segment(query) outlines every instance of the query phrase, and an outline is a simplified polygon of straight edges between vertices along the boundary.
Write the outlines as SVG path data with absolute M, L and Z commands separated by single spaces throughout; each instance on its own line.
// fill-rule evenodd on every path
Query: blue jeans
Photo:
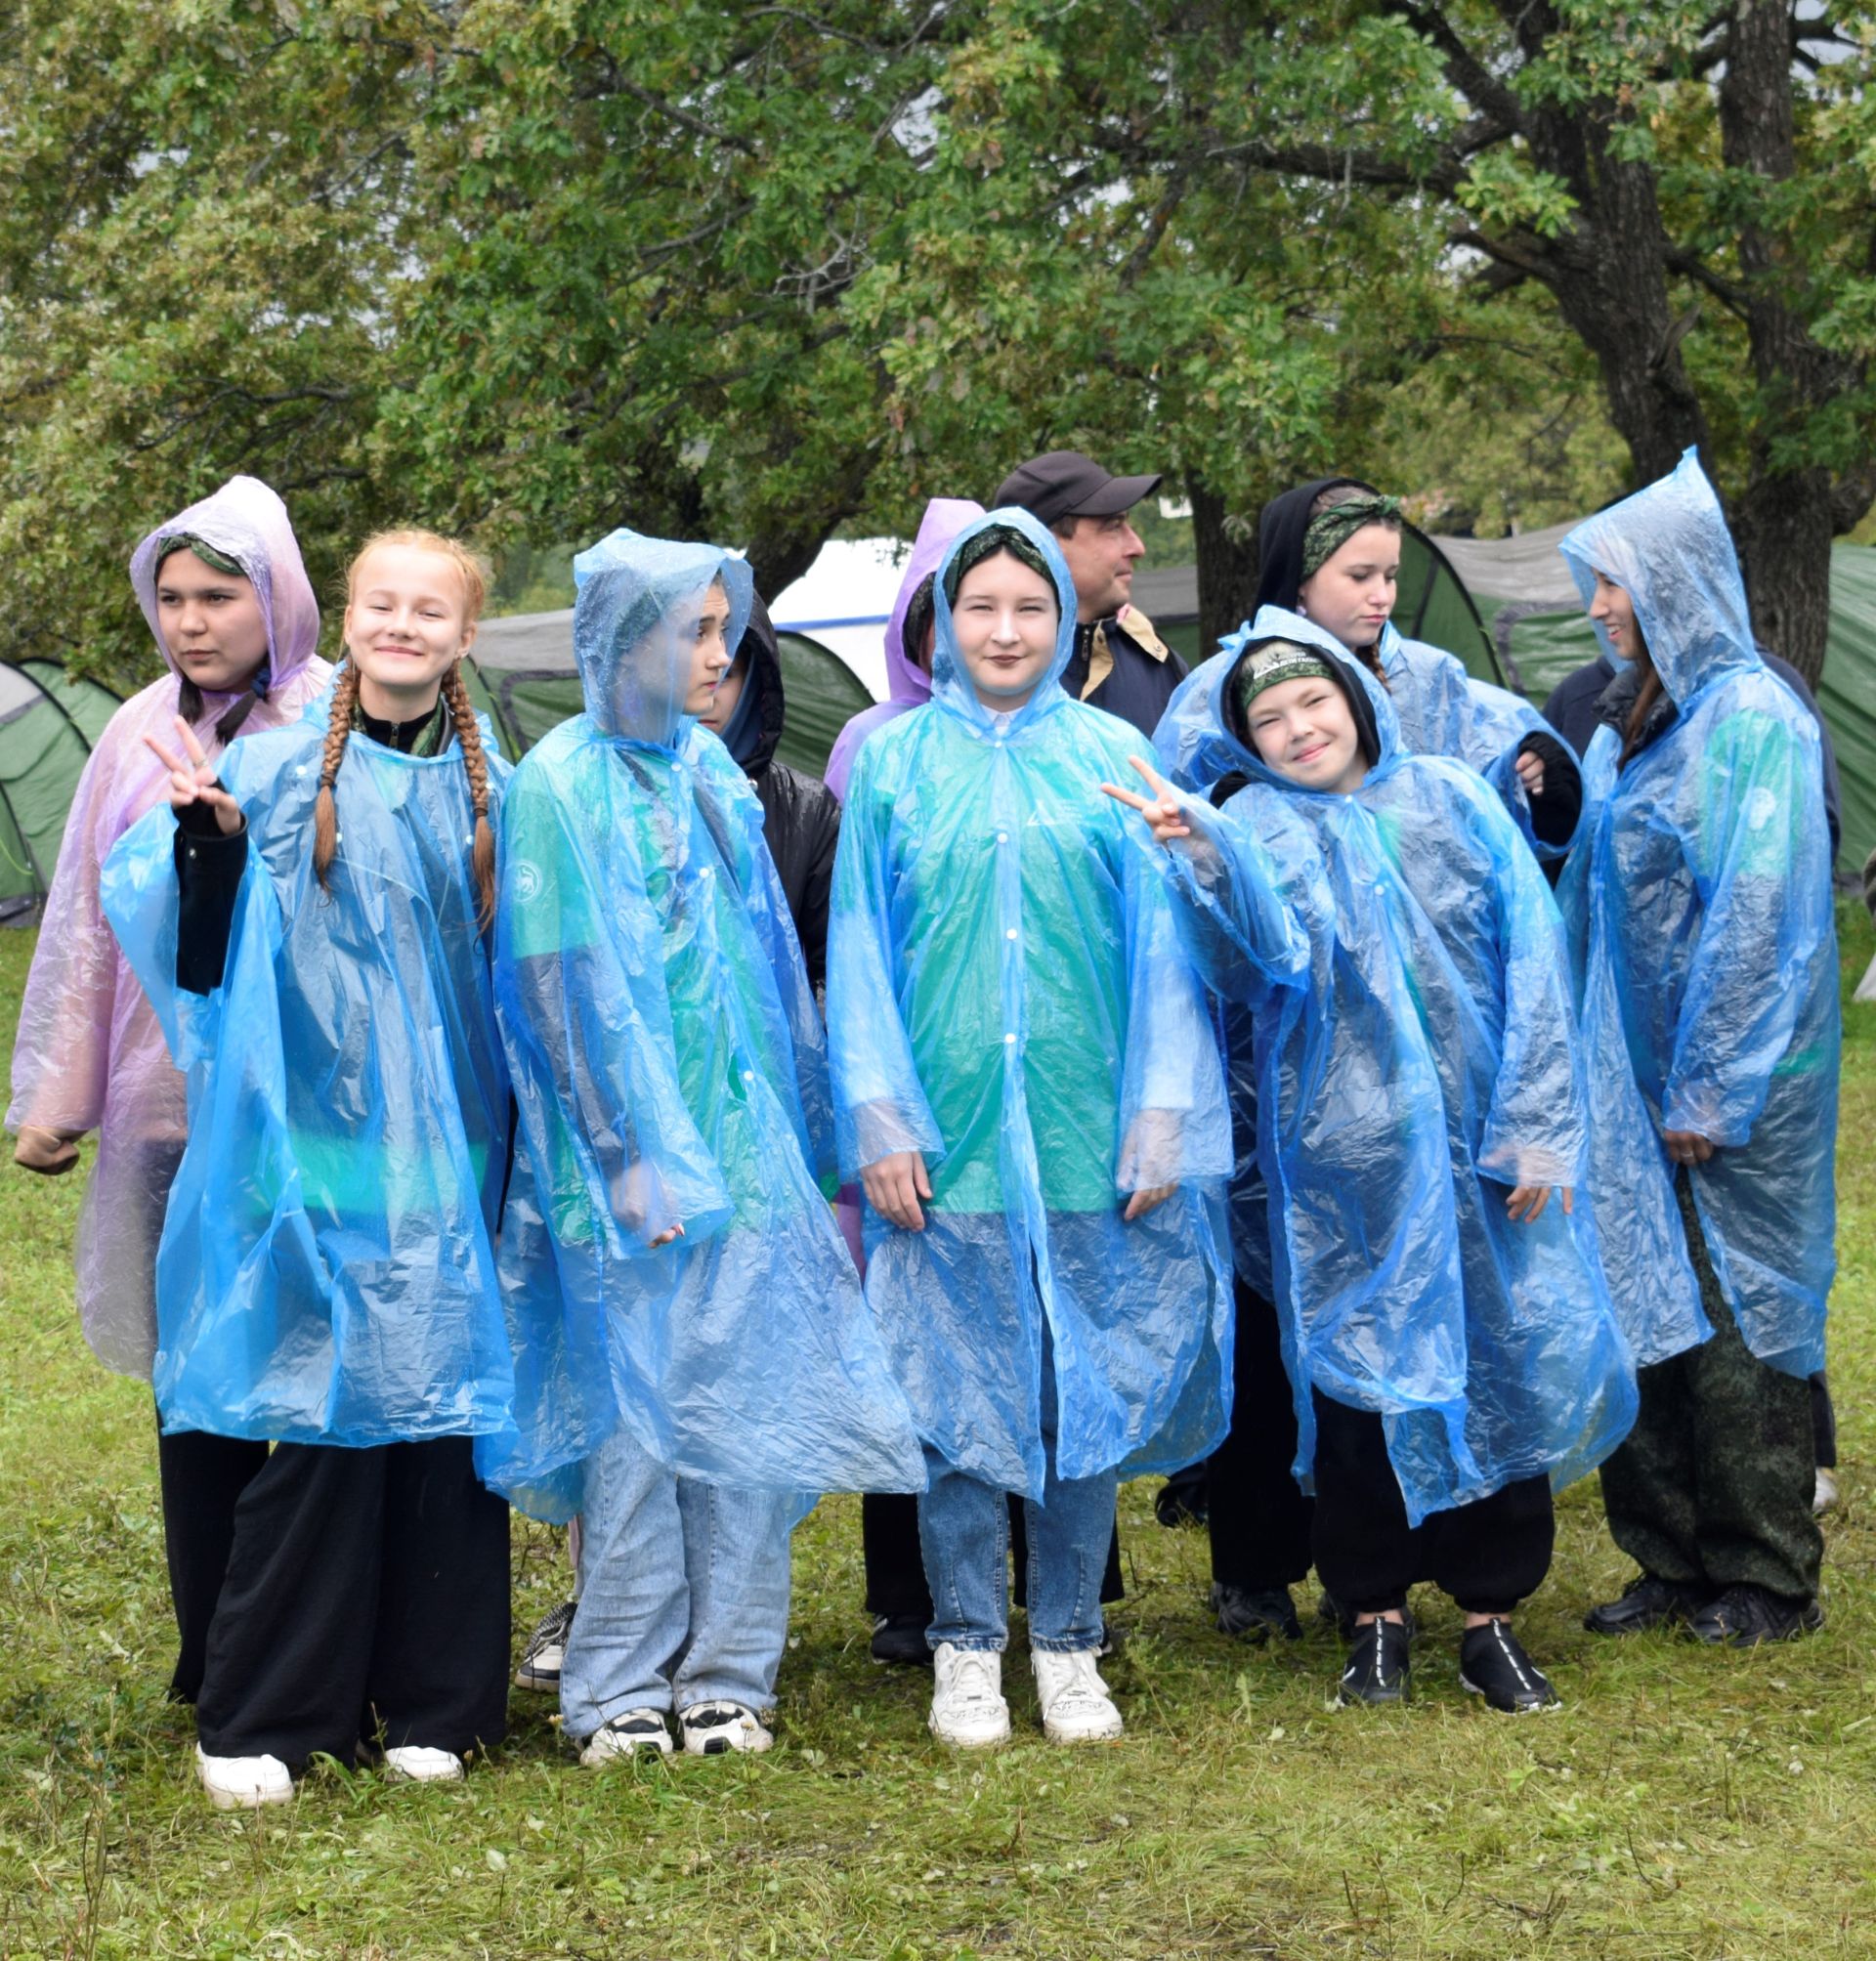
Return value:
M 578 1605 L 562 1665 L 561 1703 L 567 1734 L 584 1739 L 609 1720 L 634 1709 L 682 1710 L 700 1702 L 723 1698 L 759 1710 L 769 1705 L 786 1638 L 789 1599 L 789 1533 L 797 1499 L 794 1494 L 737 1490 L 675 1477 L 621 1428 L 587 1463 L 581 1522 Z
M 1042 1433 L 1045 1456 L 1044 1500 L 1024 1500 L 1028 1543 L 1027 1610 L 1032 1647 L 1059 1652 L 1098 1649 L 1105 1634 L 1100 1598 L 1114 1521 L 1118 1477 L 1114 1471 L 1076 1480 L 1059 1479 L 1055 1462 L 1056 1387 L 1049 1342 L 1045 1336 L 1041 1386 Z M 920 1544 L 935 1615 L 926 1635 L 932 1648 L 946 1641 L 961 1648 L 1002 1652 L 1007 1643 L 1008 1513 L 1004 1491 L 957 1470 L 927 1445 L 928 1491 L 917 1499 Z

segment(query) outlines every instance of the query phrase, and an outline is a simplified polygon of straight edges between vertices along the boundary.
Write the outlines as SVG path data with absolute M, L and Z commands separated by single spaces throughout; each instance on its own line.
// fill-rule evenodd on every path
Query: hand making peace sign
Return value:
M 1191 830 L 1183 815 L 1175 790 L 1160 777 L 1150 765 L 1137 756 L 1130 756 L 1129 762 L 1153 792 L 1152 800 L 1104 781 L 1100 787 L 1107 795 L 1136 810 L 1148 823 L 1157 841 L 1169 845 L 1176 838 L 1192 835 Z
M 169 799 L 176 812 L 199 802 L 211 810 L 223 835 L 234 835 L 241 830 L 244 822 L 238 803 L 216 781 L 217 773 L 188 722 L 180 714 L 174 718 L 188 760 L 170 753 L 152 735 L 146 735 L 143 740 L 170 773 Z

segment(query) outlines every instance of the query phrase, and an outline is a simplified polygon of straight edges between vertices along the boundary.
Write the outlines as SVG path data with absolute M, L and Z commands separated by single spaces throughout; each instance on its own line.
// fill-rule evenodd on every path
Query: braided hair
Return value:
M 471 864 L 478 894 L 477 924 L 485 933 L 492 921 L 495 899 L 495 845 L 488 816 L 490 793 L 488 764 L 475 712 L 462 677 L 459 658 L 443 676 L 440 693 L 448 710 L 461 752 L 475 815 Z M 358 708 L 361 676 L 356 662 L 348 658 L 338 672 L 321 756 L 321 767 L 314 816 L 314 871 L 323 890 L 330 891 L 329 873 L 339 839 L 334 787 Z M 359 569 L 375 548 L 397 546 L 432 552 L 452 562 L 463 585 L 465 625 L 477 621 L 487 595 L 487 575 L 479 559 L 460 542 L 423 529 L 401 529 L 374 533 L 355 553 L 347 572 L 348 600 L 356 587 Z

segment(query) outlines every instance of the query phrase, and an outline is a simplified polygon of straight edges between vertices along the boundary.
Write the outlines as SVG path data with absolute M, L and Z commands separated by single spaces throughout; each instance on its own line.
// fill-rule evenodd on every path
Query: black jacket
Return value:
M 1581 757 L 1598 728 L 1606 720 L 1619 730 L 1640 687 L 1633 667 L 1624 670 L 1622 687 L 1613 687 L 1618 675 L 1607 655 L 1600 655 L 1561 680 L 1544 703 L 1544 716 Z M 1841 846 L 1840 782 L 1831 735 L 1812 693 L 1796 667 L 1763 646 L 1757 650 L 1768 666 L 1787 685 L 1815 719 L 1820 733 L 1825 803 L 1833 865 Z M 1672 703 L 1667 712 L 1658 707 L 1644 741 L 1652 741 L 1672 722 Z
M 1150 739 L 1187 669 L 1181 659 L 1159 638 L 1149 619 L 1130 603 L 1109 620 L 1077 624 L 1073 651 L 1060 682 L 1069 696 L 1127 721 Z
M 762 600 L 757 596 L 743 643 L 750 658 L 745 689 L 754 691 L 747 741 L 737 743 L 738 759 L 753 785 L 764 810 L 764 837 L 779 874 L 811 980 L 818 992 L 824 985 L 831 892 L 841 806 L 822 781 L 777 760 L 774 752 L 784 730 L 785 695 L 776 634 Z

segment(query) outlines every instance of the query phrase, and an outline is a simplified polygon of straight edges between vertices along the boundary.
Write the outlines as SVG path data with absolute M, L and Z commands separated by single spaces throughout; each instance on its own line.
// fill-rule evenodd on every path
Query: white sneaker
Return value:
M 685 1753 L 704 1756 L 746 1752 L 757 1753 L 769 1750 L 774 1737 L 749 1707 L 730 1700 L 712 1700 L 689 1705 L 680 1714 L 680 1726 Z
M 1838 1506 L 1840 1496 L 1838 1483 L 1833 1471 L 1823 1467 L 1816 1467 L 1812 1510 L 1814 1515 L 1821 1515 Z
M 937 1740 L 958 1747 L 987 1747 L 1006 1742 L 1011 1735 L 1008 1709 L 1001 1690 L 1002 1655 L 998 1651 L 962 1648 L 950 1642 L 940 1642 L 933 1653 L 934 1692 L 927 1724 Z
M 1124 1733 L 1124 1722 L 1098 1671 L 1096 1652 L 1092 1649 L 1063 1652 L 1032 1648 L 1033 1670 L 1046 1739 L 1057 1744 L 1117 1739 Z
M 461 1780 L 465 1774 L 464 1761 L 453 1752 L 438 1748 L 406 1745 L 386 1748 L 383 1754 L 384 1767 L 394 1777 L 415 1782 L 440 1782 Z
M 251 1809 L 292 1801 L 296 1791 L 287 1764 L 271 1754 L 251 1757 L 218 1757 L 208 1755 L 198 1743 L 196 1752 L 198 1778 L 215 1808 L 223 1810 Z
M 647 1751 L 668 1756 L 673 1748 L 664 1711 L 644 1707 L 626 1712 L 607 1722 L 587 1739 L 578 1759 L 582 1767 L 595 1768 Z

